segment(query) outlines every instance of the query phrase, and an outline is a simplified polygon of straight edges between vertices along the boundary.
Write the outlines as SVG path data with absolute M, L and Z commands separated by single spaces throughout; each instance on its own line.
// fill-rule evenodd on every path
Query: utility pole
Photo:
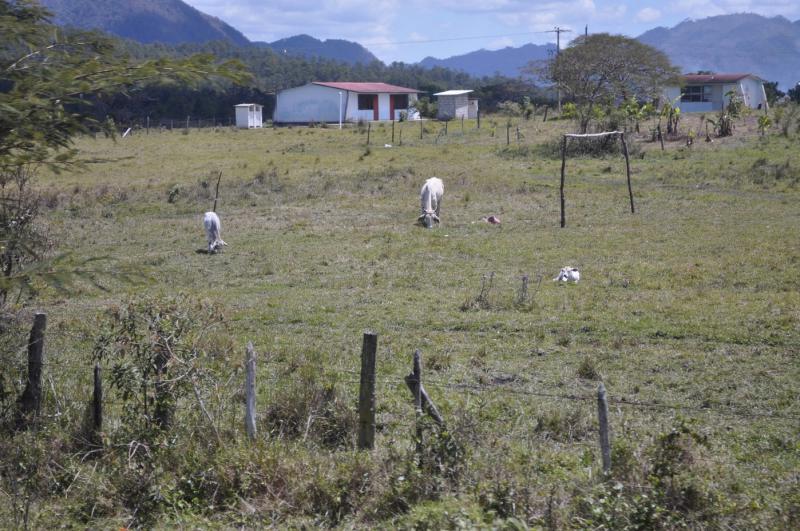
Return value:
M 570 32 L 573 30 L 563 28 L 557 26 L 552 30 L 547 32 L 556 33 L 557 37 L 557 41 L 556 58 L 557 60 L 560 53 L 560 34 L 563 33 Z M 561 112 L 561 93 L 560 88 L 557 89 L 558 99 L 558 105 L 559 115 Z

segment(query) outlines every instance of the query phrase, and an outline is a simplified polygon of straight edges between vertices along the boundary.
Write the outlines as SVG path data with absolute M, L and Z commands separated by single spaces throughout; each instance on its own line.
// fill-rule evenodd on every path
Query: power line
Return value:
M 540 31 L 520 33 L 471 36 L 456 37 L 436 39 L 411 40 L 407 41 L 394 41 L 390 42 L 382 41 L 362 41 L 361 45 L 388 45 L 417 44 L 455 41 L 505 37 L 524 36 L 538 34 L 551 33 L 554 31 L 550 30 L 548 31 Z M 572 31 L 570 30 L 560 30 L 563 31 Z

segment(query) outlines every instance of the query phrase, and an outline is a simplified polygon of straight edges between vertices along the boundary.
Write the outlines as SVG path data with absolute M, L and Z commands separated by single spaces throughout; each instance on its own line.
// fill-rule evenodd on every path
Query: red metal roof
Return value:
M 359 93 L 419 93 L 420 91 L 415 89 L 397 86 L 379 82 L 311 82 L 314 84 L 328 87 L 340 90 L 344 90 Z
M 753 77 L 758 79 L 758 77 L 748 73 L 727 73 L 723 74 L 689 74 L 682 76 L 686 83 L 694 84 L 725 83 L 732 83 L 748 77 Z

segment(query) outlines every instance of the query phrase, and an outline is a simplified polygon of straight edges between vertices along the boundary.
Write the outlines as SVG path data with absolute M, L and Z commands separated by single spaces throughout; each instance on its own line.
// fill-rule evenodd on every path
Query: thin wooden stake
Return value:
M 368 147 L 370 144 L 371 127 L 371 123 L 372 122 L 368 123 L 367 141 L 366 143 Z
M 562 158 L 561 172 L 560 189 L 560 208 L 561 212 L 560 223 L 561 228 L 565 227 L 566 222 L 565 217 L 565 198 L 564 194 L 565 178 L 565 164 L 566 158 L 567 136 L 564 136 L 562 140 L 561 152 Z
M 246 373 L 245 392 L 246 396 L 245 411 L 245 422 L 247 435 L 250 440 L 254 440 L 257 432 L 256 427 L 256 356 L 252 342 L 248 342 L 246 349 L 246 354 L 245 367 Z
M 444 124 L 444 135 L 446 136 L 448 133 L 448 121 L 445 121 Z
M 41 382 L 44 357 L 44 334 L 46 329 L 47 317 L 45 313 L 40 312 L 35 314 L 28 342 L 28 372 L 26 386 L 23 392 L 18 399 L 15 423 L 17 429 L 26 429 L 38 416 L 41 408 L 42 388 Z
M 395 140 L 395 122 L 396 121 L 392 120 L 392 132 L 391 143 L 394 144 Z
M 214 202 L 212 212 L 216 212 L 218 199 L 219 192 L 219 188 L 221 180 L 222 174 L 223 173 L 220 169 L 218 176 L 218 180 L 216 186 Z
M 511 124 L 509 123 L 507 123 L 507 145 L 510 145 L 510 132 Z
M 102 399 L 103 395 L 102 391 L 101 370 L 100 365 L 96 364 L 94 368 L 94 384 L 92 406 L 92 434 L 96 441 L 100 441 L 100 433 L 102 430 L 103 416 Z
M 359 416 L 358 449 L 373 449 L 375 434 L 375 384 L 376 366 L 377 334 L 370 332 L 364 332 L 361 356 L 361 367 L 359 401 Z
M 399 130 L 399 146 L 402 146 L 402 126 Z
M 462 114 L 461 121 L 461 130 L 462 136 L 464 133 L 464 117 Z
M 599 435 L 602 460 L 603 474 L 609 474 L 611 467 L 611 452 L 609 432 L 608 413 L 608 405 L 607 401 L 606 390 L 602 381 L 598 388 L 597 396 L 598 404 Z
M 664 151 L 665 149 L 663 137 L 660 122 L 657 126 L 657 132 L 659 140 L 660 140 L 661 150 Z
M 423 138 L 424 129 L 423 125 L 423 121 L 421 119 L 420 121 L 420 140 L 424 139 Z
M 549 108 L 549 106 L 545 106 L 545 108 L 543 118 L 543 122 L 545 122 L 547 121 L 547 117 Z
M 480 129 L 480 109 L 478 109 L 476 113 L 477 125 L 477 129 Z
M 628 186 L 630 203 L 631 213 L 633 214 L 635 213 L 633 193 L 632 192 L 631 175 L 630 168 L 629 155 L 624 133 L 621 133 L 620 137 L 622 144 L 626 167 L 627 185 Z

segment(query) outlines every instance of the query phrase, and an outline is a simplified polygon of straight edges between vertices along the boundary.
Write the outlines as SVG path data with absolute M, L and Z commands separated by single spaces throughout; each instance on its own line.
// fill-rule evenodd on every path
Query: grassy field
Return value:
M 515 121 L 506 146 L 505 117 L 450 126 L 445 137 L 437 124 L 399 124 L 391 141 L 391 126 L 372 126 L 368 148 L 365 130 L 305 127 L 240 131 L 221 129 L 141 133 L 120 140 L 84 138 L 76 145 L 85 156 L 104 160 L 80 172 L 39 175 L 45 218 L 58 249 L 82 258 L 100 257 L 102 291 L 81 283 L 67 294 L 44 288 L 34 304 L 49 316 L 44 416 L 39 430 L 3 437 L 2 452 L 13 463 L 4 471 L 0 521 L 34 527 L 217 527 L 582 528 L 695 528 L 788 529 L 800 526 L 800 362 L 800 151 L 797 136 L 755 136 L 742 123 L 736 136 L 711 143 L 668 142 L 665 150 L 643 138 L 632 140 L 632 180 L 637 212 L 630 214 L 622 157 L 571 157 L 567 164 L 567 227 L 559 228 L 559 134 L 571 128 L 568 122 Z M 102 452 L 87 450 L 82 431 L 97 346 L 114 331 L 114 316 L 133 314 L 131 300 L 142 313 L 181 314 L 191 339 L 191 363 L 192 386 L 175 387 L 175 421 L 169 430 L 144 429 L 149 413 L 123 394 L 124 362 L 104 356 L 107 404 Z M 376 450 L 362 453 L 354 449 L 362 332 L 378 333 Z M 421 464 L 415 450 L 415 412 L 404 381 L 415 348 L 422 351 L 424 384 L 448 424 L 444 433 L 426 424 Z M 258 356 L 258 439 L 247 441 L 243 418 L 244 348 L 252 340 Z M 419 186 L 432 175 L 445 182 L 441 227 L 429 231 L 416 226 Z M 600 470 L 595 392 L 602 380 L 609 395 L 614 467 L 608 478 Z M 223 172 L 218 211 L 228 247 L 216 255 L 206 255 L 201 213 L 210 209 L 219 171 Z M 8 381 L 22 388 L 25 330 L 6 340 Z M 581 282 L 567 285 L 550 281 L 565 264 L 581 268 Z M 481 220 L 491 214 L 503 220 L 499 227 Z M 527 293 L 521 293 L 523 274 L 530 278 Z M 123 281 L 121 272 L 135 274 L 136 282 Z

